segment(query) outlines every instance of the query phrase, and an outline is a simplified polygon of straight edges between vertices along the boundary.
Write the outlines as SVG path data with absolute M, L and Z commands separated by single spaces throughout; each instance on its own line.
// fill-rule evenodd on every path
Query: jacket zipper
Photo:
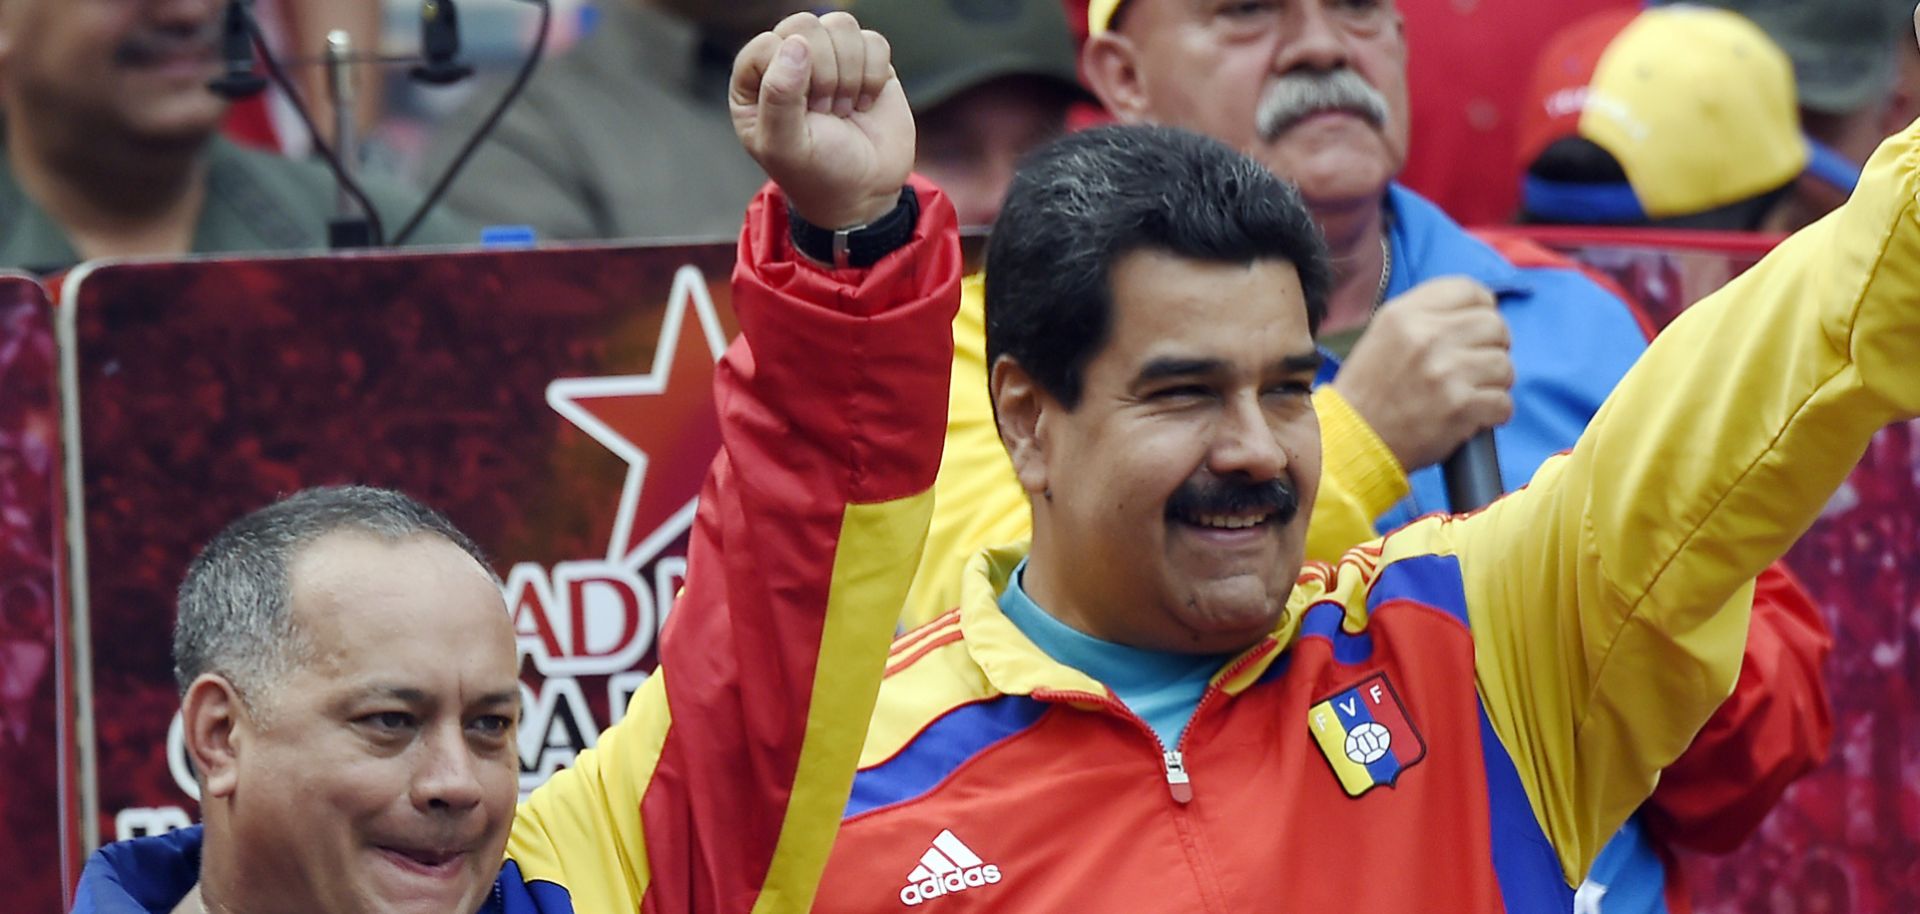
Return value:
M 1085 691 L 1034 690 L 1033 696 L 1041 701 L 1082 702 L 1097 705 L 1114 715 L 1131 723 L 1151 740 L 1161 756 L 1163 770 L 1172 798 L 1183 806 L 1192 800 L 1190 781 L 1181 754 L 1168 749 L 1157 733 L 1149 725 L 1122 702 L 1110 694 L 1103 695 Z
M 1172 799 L 1182 807 L 1193 800 L 1191 774 L 1186 765 L 1184 751 L 1193 723 L 1225 692 L 1211 683 L 1201 698 L 1175 746 L 1169 750 L 1156 731 L 1115 696 L 1082 691 L 1035 690 L 1032 694 L 1036 699 L 1096 704 L 1114 715 L 1129 721 L 1149 737 L 1160 753 L 1164 777 Z M 1262 647 L 1247 654 L 1215 677 L 1216 681 L 1231 679 L 1252 664 L 1263 658 L 1277 647 L 1277 642 L 1269 639 Z

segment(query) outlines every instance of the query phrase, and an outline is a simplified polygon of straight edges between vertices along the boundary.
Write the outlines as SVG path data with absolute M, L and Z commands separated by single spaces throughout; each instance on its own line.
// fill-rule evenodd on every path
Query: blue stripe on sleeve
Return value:
M 1372 635 L 1365 633 L 1357 635 L 1348 634 L 1341 626 L 1344 616 L 1344 609 L 1336 603 L 1327 602 L 1313 605 L 1306 612 L 1299 630 L 1298 639 L 1323 638 L 1332 644 L 1335 659 L 1342 664 L 1355 665 L 1371 660 L 1373 649 Z
M 1394 562 L 1383 569 L 1368 591 L 1367 604 L 1370 613 L 1376 611 L 1387 601 L 1398 598 L 1409 599 L 1444 610 L 1465 625 L 1469 624 L 1465 600 L 1463 578 L 1456 558 L 1448 555 L 1423 555 Z
M 527 880 L 515 860 L 507 860 L 496 879 L 494 891 L 478 914 L 573 914 L 574 910 L 569 891 L 563 886 L 549 880 Z
M 1479 710 L 1482 752 L 1488 796 L 1492 857 L 1506 912 L 1572 911 L 1574 890 L 1565 882 L 1557 855 L 1534 814 L 1514 763 L 1497 736 L 1483 706 Z
M 1025 696 L 1003 696 L 992 700 L 966 705 L 949 712 L 923 729 L 901 752 L 884 763 L 856 773 L 845 815 L 851 817 L 874 809 L 908 800 L 929 792 L 959 766 L 992 745 L 1031 726 L 1046 712 L 1048 704 Z

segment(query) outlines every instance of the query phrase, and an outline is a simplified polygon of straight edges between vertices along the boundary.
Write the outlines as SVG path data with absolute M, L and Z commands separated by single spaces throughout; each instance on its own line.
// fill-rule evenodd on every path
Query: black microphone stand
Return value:
M 364 239 L 366 247 L 384 244 L 384 233 L 377 210 L 332 146 L 325 141 L 297 90 L 271 51 L 251 9 L 253 0 L 228 0 L 223 36 L 226 73 L 207 84 L 210 90 L 232 101 L 256 95 L 267 86 L 255 70 L 255 52 L 264 64 L 273 83 L 282 89 L 307 132 L 314 147 L 333 174 L 342 193 L 352 199 L 364 215 L 365 229 L 339 230 L 330 225 L 330 241 L 350 244 Z
M 229 0 L 225 14 L 222 49 L 227 72 L 209 83 L 209 89 L 232 101 L 262 92 L 268 83 L 255 72 L 256 52 L 272 80 L 284 92 L 321 158 L 332 172 L 340 190 L 340 217 L 329 224 L 330 241 L 335 249 L 402 244 L 414 233 L 474 152 L 525 87 L 543 57 L 552 17 L 550 0 L 526 0 L 539 8 L 540 14 L 534 45 L 499 102 L 459 150 L 419 205 L 389 242 L 379 214 L 332 143 L 326 143 L 297 91 L 269 47 L 251 9 L 253 0 Z M 458 59 L 461 46 L 454 0 L 423 0 L 421 8 L 422 53 L 409 75 L 428 85 L 446 85 L 472 75 L 472 67 Z M 325 63 L 336 108 L 338 148 L 352 148 L 352 82 L 344 76 L 346 65 L 362 62 L 403 62 L 380 57 L 356 57 L 345 34 L 330 34 Z

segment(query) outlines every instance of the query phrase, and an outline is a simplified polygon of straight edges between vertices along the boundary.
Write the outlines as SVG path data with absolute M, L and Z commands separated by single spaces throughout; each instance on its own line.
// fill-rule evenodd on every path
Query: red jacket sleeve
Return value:
M 953 207 L 930 185 L 915 182 L 922 213 L 913 241 L 867 270 L 830 271 L 805 262 L 790 249 L 785 202 L 773 188 L 762 192 L 749 210 L 733 281 L 734 306 L 743 332 L 715 370 L 721 447 L 702 490 L 690 542 L 685 585 L 662 634 L 659 669 L 633 698 L 625 718 L 523 803 L 511 834 L 505 878 L 541 912 L 807 912 L 845 807 L 895 625 L 924 542 L 944 432 L 961 262 Z
M 896 620 L 924 539 L 942 442 L 961 265 L 953 210 L 931 185 L 919 185 L 924 212 L 913 242 L 869 270 L 834 273 L 807 263 L 791 249 L 785 200 L 770 188 L 749 209 L 732 288 L 742 334 L 717 371 L 716 396 L 724 443 L 703 492 L 690 552 L 686 590 L 662 637 L 662 662 L 673 726 L 641 809 L 654 871 L 645 909 L 667 911 L 749 911 L 763 894 L 801 911 L 811 896 L 844 808 Z M 859 514 L 862 505 L 881 511 L 880 523 Z
M 1664 771 L 1657 787 L 1642 811 L 1650 831 L 1661 843 L 1720 854 L 1734 850 L 1753 832 L 1792 782 L 1826 761 L 1834 725 L 1821 669 L 1833 643 L 1814 601 L 1779 561 L 1759 575 L 1743 664 L 1733 694 L 1715 713 L 1682 756 Z

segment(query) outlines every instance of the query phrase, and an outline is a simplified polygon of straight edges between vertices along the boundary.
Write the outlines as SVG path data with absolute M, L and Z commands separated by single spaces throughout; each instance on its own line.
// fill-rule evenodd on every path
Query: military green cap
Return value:
M 1829 114 L 1845 114 L 1861 109 L 1884 95 L 1895 82 L 1899 44 L 1911 37 L 1912 0 L 1694 0 L 1742 14 L 1759 26 L 1791 58 L 1801 107 Z
M 1075 64 L 1075 55 L 1059 0 L 854 0 L 845 7 L 856 16 L 864 27 L 882 33 L 892 45 L 894 64 L 910 103 L 920 113 L 931 109 L 974 87 L 1007 76 L 1032 76 L 1056 81 L 1075 92 L 1081 91 Z

